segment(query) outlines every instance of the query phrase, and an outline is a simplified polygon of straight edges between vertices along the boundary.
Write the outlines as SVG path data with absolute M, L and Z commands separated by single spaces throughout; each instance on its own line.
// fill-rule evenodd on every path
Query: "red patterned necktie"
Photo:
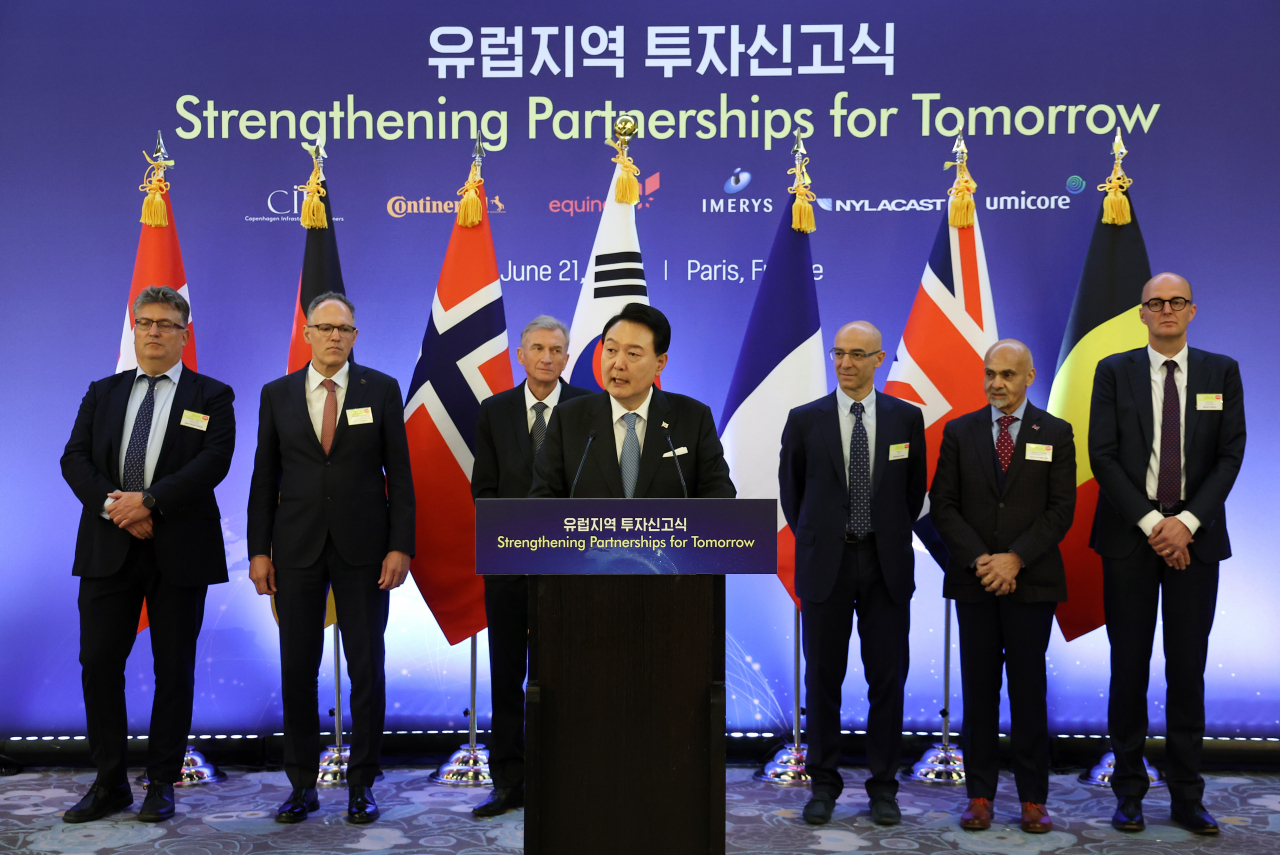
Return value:
M 336 385 L 332 379 L 324 379 L 320 385 L 326 389 L 327 393 L 324 405 L 321 433 L 321 444 L 326 456 L 329 452 L 333 442 L 336 426 L 337 416 Z
M 1011 415 L 1004 415 L 997 420 L 1000 429 L 996 442 L 996 449 L 1002 472 L 1007 472 L 1010 465 L 1015 447 L 1015 444 L 1009 431 L 1009 426 L 1018 419 Z
M 1157 499 L 1166 510 L 1176 505 L 1181 499 L 1181 433 L 1180 400 L 1175 380 L 1175 370 L 1177 363 L 1168 359 L 1163 365 L 1166 370 L 1162 412 L 1162 426 L 1157 493 Z

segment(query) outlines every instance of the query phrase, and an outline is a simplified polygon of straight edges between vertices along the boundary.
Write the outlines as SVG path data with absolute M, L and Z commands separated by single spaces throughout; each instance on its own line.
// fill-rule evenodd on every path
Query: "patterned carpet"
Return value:
M 345 823 L 345 790 L 321 790 L 321 813 L 294 827 L 273 822 L 274 810 L 289 791 L 283 773 L 230 771 L 226 782 L 178 791 L 178 817 L 153 826 L 136 821 L 135 807 L 104 821 L 79 825 L 64 824 L 59 817 L 93 780 L 92 772 L 51 768 L 0 779 L 0 853 L 167 853 L 171 855 L 255 855 L 259 853 L 430 853 L 434 855 L 481 855 L 522 852 L 523 810 L 490 820 L 474 820 L 468 811 L 488 791 L 450 789 L 427 782 L 431 768 L 391 768 L 375 790 L 384 816 L 372 826 L 356 827 Z M 1205 803 L 1224 828 L 1218 839 L 1195 837 L 1168 821 L 1168 795 L 1155 789 L 1145 802 L 1149 827 L 1142 835 L 1124 835 L 1111 829 L 1108 820 L 1114 803 L 1108 792 L 1079 785 L 1073 775 L 1053 776 L 1050 807 L 1058 829 L 1047 835 L 1025 835 L 1017 826 L 1012 780 L 1002 776 L 995 824 L 988 832 L 962 832 L 955 823 L 964 803 L 963 790 L 904 783 L 899 797 L 905 822 L 894 829 L 870 824 L 861 769 L 845 769 L 847 787 L 830 825 L 814 830 L 799 817 L 808 791 L 754 783 L 751 768 L 733 767 L 728 770 L 727 852 L 763 855 L 805 855 L 836 852 L 978 852 L 1004 855 L 1049 852 L 1065 855 L 1157 855 L 1208 852 L 1248 855 L 1280 852 L 1280 774 L 1216 775 L 1209 777 Z

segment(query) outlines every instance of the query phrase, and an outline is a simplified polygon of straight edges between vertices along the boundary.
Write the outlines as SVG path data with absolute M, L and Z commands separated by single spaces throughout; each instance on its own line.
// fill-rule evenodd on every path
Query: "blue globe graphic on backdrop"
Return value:
M 731 194 L 735 194 L 746 188 L 750 182 L 752 177 L 750 173 L 737 168 L 724 185 L 724 192 Z
M 1079 194 L 1085 187 L 1085 183 L 1084 179 L 1077 175 L 1073 175 L 1066 181 L 1066 189 L 1073 194 Z

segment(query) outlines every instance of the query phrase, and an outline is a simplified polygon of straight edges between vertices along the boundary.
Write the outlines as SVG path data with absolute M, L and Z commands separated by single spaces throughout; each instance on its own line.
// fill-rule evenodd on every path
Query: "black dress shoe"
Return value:
M 1128 832 L 1139 832 L 1145 830 L 1145 822 L 1142 811 L 1142 800 L 1135 797 L 1126 797 L 1119 800 L 1117 808 L 1112 818 L 1112 826 L 1119 831 Z
M 356 785 L 349 785 L 349 794 L 348 817 L 353 824 L 366 824 L 374 821 L 381 815 L 374 799 L 371 787 Z
M 1199 800 L 1175 801 L 1171 803 L 1171 818 L 1193 833 L 1208 835 L 1219 834 L 1219 827 L 1215 820 L 1207 811 Z
M 509 810 L 524 807 L 524 791 L 523 786 L 506 788 L 496 787 L 484 801 L 471 810 L 474 817 L 488 817 L 500 815 Z
M 890 796 L 872 799 L 870 807 L 872 820 L 875 824 L 886 826 L 901 824 L 901 812 L 895 797 Z
M 138 813 L 138 820 L 145 822 L 158 822 L 172 818 L 175 812 L 174 788 L 172 783 L 152 783 L 147 785 L 147 793 Z
M 831 820 L 834 809 L 835 799 L 832 795 L 825 793 L 814 793 L 803 809 L 803 818 L 810 824 L 818 825 L 825 824 Z
M 276 817 L 276 822 L 287 823 L 297 823 L 306 819 L 309 813 L 319 810 L 317 790 L 313 788 L 293 788 L 289 797 L 279 808 Z
M 134 800 L 128 783 L 113 785 L 95 783 L 78 803 L 64 813 L 63 821 L 69 823 L 81 823 L 96 820 L 131 806 Z

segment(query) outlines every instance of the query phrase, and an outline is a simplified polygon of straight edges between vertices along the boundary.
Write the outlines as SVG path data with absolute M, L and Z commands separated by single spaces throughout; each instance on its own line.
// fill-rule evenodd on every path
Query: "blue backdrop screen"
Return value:
M 805 132 L 818 207 L 812 246 L 824 334 L 857 317 L 876 322 L 891 353 L 900 337 L 942 214 L 953 133 L 966 131 L 1000 333 L 1029 343 L 1041 370 L 1029 396 L 1044 407 L 1118 126 L 1131 152 L 1126 164 L 1154 269 L 1187 275 L 1200 302 L 1191 342 L 1241 362 L 1252 436 L 1244 469 L 1229 502 L 1235 556 L 1225 563 L 1207 674 L 1209 732 L 1222 735 L 1280 735 L 1280 647 L 1267 499 L 1276 480 L 1277 396 L 1269 368 L 1276 269 L 1277 8 L 1272 2 L 1073 4 L 890 2 L 584 4 L 320 3 L 174 4 L 161 14 L 130 4 L 5 4 L 0 13 L 0 163 L 4 163 L 0 258 L 11 358 L 9 404 L 0 425 L 4 479 L 0 569 L 0 736 L 83 732 L 75 582 L 70 572 L 79 507 L 57 464 L 86 384 L 113 371 L 137 241 L 143 159 L 160 127 L 178 167 L 168 175 L 198 333 L 200 369 L 238 390 L 239 445 L 230 474 L 218 490 L 232 581 L 210 590 L 197 667 L 196 732 L 268 732 L 280 728 L 278 642 L 269 607 L 246 578 L 245 513 L 260 386 L 284 371 L 304 237 L 295 214 L 310 164 L 298 143 L 323 136 L 346 289 L 360 309 L 360 361 L 409 382 L 453 219 L 426 202 L 457 199 L 476 132 L 491 150 L 484 169 L 510 331 L 542 311 L 570 320 L 613 166 L 604 139 L 611 112 L 639 110 L 645 131 L 632 145 L 643 193 L 637 217 L 652 301 L 671 317 L 675 333 L 664 384 L 721 410 L 788 183 L 792 132 Z M 773 577 L 729 579 L 727 658 L 731 730 L 774 732 L 787 728 L 792 696 L 792 606 Z M 412 584 L 394 592 L 388 638 L 388 726 L 394 730 L 463 727 L 468 685 L 467 646 L 449 648 Z M 1056 631 L 1049 651 L 1051 720 L 1059 732 L 1104 732 L 1109 667 L 1105 631 L 1066 643 Z M 942 703 L 942 573 L 921 553 L 913 611 L 907 728 L 934 730 Z M 141 634 L 128 668 L 131 727 L 143 733 L 150 709 L 149 633 Z M 865 691 L 854 638 L 843 715 L 850 729 L 865 721 Z M 1163 661 L 1157 648 L 1152 663 L 1152 727 L 1163 728 Z M 481 726 L 488 724 L 487 668 L 481 667 Z

